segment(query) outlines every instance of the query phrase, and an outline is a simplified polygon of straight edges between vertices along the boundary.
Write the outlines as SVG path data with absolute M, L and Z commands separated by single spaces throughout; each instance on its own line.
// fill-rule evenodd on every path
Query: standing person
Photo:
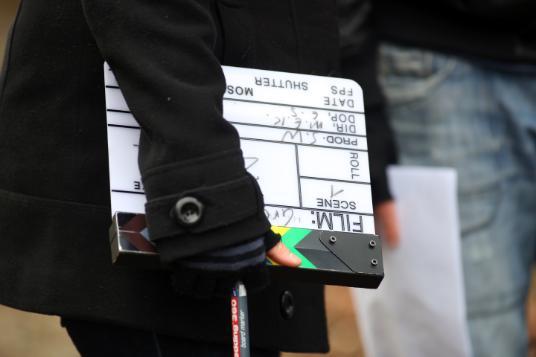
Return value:
M 536 222 L 534 215 L 536 204 L 536 25 L 534 19 L 536 4 L 532 0 L 472 1 L 377 0 L 375 4 L 377 23 L 384 43 L 381 48 L 381 79 L 389 105 L 389 116 L 397 140 L 401 164 L 455 167 L 458 173 L 458 196 L 461 226 L 462 248 L 468 323 L 474 356 L 481 357 L 527 356 L 527 342 L 525 304 L 535 250 Z
M 11 35 L 0 87 L 0 226 L 0 303 L 20 309 L 62 316 L 64 325 L 83 356 L 166 356 L 173 355 L 222 356 L 230 354 L 230 313 L 227 293 L 236 280 L 243 280 L 251 290 L 260 290 L 266 283 L 263 261 L 266 252 L 286 266 L 299 264 L 271 233 L 258 186 L 245 170 L 237 132 L 222 116 L 222 98 L 226 87 L 220 64 L 321 75 L 339 73 L 339 39 L 335 0 L 288 0 L 272 2 L 253 0 L 112 1 L 108 0 L 23 0 Z M 138 271 L 112 267 L 107 237 L 110 220 L 103 72 L 104 59 L 111 65 L 134 116 L 142 126 L 139 162 L 148 202 L 146 210 L 150 233 L 163 261 L 173 267 L 173 273 Z M 255 356 L 274 356 L 281 350 L 322 353 L 328 350 L 322 285 L 316 284 L 272 282 L 261 294 L 250 294 L 251 336 Z M 354 55 L 368 56 L 369 47 L 354 49 Z M 184 215 L 181 209 L 186 202 L 192 215 Z M 370 73 L 366 67 L 357 72 Z

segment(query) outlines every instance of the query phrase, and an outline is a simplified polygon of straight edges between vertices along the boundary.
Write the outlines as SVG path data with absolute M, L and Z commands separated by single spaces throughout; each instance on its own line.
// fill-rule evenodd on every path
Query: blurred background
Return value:
M 78 355 L 71 343 L 65 331 L 59 326 L 59 318 L 27 313 L 0 306 L 0 356 L 15 357 L 39 356 L 48 357 L 74 357 Z M 340 287 L 327 287 L 327 299 L 330 339 L 332 350 L 328 356 L 339 357 L 351 356 L 356 357 L 364 356 L 356 320 L 356 314 L 353 307 L 349 289 Z M 18 5 L 18 0 L 0 0 L 0 54 L 2 59 L 9 29 Z M 530 312 L 533 308 L 536 295 L 533 288 L 530 298 L 528 317 L 530 334 L 533 342 L 536 323 L 535 314 Z M 532 341 L 531 356 L 536 356 L 536 350 Z M 286 354 L 285 357 L 298 356 L 316 356 L 302 354 L 298 355 Z

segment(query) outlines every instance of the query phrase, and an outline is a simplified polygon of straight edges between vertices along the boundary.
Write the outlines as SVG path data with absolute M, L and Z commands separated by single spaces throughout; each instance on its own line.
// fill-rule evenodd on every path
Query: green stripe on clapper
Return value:
M 302 261 L 300 268 L 316 269 L 316 266 L 312 263 L 300 252 L 295 248 L 299 243 L 312 232 L 311 230 L 299 228 L 290 228 L 282 237 L 282 242 L 290 249 L 292 253 L 299 257 Z

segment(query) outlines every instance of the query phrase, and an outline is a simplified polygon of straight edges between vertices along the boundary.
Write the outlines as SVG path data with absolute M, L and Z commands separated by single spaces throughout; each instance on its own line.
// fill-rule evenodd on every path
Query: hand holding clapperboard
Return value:
M 314 281 L 320 283 L 372 288 L 377 288 L 383 277 L 383 269 L 380 239 L 374 235 L 374 225 L 362 90 L 354 81 L 344 79 L 223 66 L 227 87 L 223 102 L 224 117 L 238 129 L 247 170 L 256 178 L 264 194 L 266 214 L 275 232 L 281 234 L 283 243 L 303 261 L 299 268 L 281 267 L 269 262 L 275 278 Z M 145 197 L 137 162 L 140 130 L 126 103 L 110 68 L 106 63 L 105 72 L 111 199 L 114 224 L 109 231 L 114 263 L 161 269 L 156 250 L 149 239 L 144 216 Z M 244 356 L 250 348 L 247 338 L 247 312 L 245 288 L 240 283 L 232 294 L 233 342 L 244 349 Z

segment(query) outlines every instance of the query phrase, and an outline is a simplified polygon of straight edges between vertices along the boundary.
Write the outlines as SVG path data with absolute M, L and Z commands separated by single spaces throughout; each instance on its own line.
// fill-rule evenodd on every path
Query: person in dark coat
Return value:
M 164 261 L 174 267 L 175 274 L 182 274 L 191 256 L 210 263 L 212 252 L 226 250 L 247 251 L 246 258 L 235 252 L 232 259 L 245 269 L 224 271 L 225 279 L 234 281 L 262 271 L 258 261 L 276 243 L 263 210 L 262 193 L 245 170 L 236 130 L 222 117 L 222 98 L 226 86 L 220 64 L 321 75 L 341 74 L 336 2 L 332 0 L 289 0 L 272 2 L 257 0 L 183 0 L 179 1 L 105 0 L 23 0 L 9 41 L 0 88 L 0 243 L 0 303 L 20 309 L 60 316 L 82 355 L 155 356 L 176 351 L 206 356 L 225 355 L 230 349 L 230 318 L 227 298 L 197 299 L 198 287 L 206 298 L 216 291 L 213 274 L 195 265 L 200 280 L 181 290 L 178 296 L 170 283 L 170 273 L 127 269 L 112 266 L 107 236 L 111 218 L 109 195 L 103 73 L 103 60 L 110 64 L 136 120 L 142 127 L 139 162 L 148 201 L 146 211 L 151 235 Z M 324 352 L 328 349 L 322 285 L 272 280 L 263 292 L 250 295 L 251 339 L 257 355 L 273 355 L 279 351 Z M 203 219 L 192 227 L 170 212 L 184 198 L 196 197 L 203 208 Z M 365 66 L 349 74 L 367 88 L 375 61 L 367 61 Z M 376 48 L 357 44 L 350 55 L 372 59 Z M 224 207 L 240 207 L 239 217 Z M 371 83 L 369 94 L 378 89 L 377 84 Z M 365 25 L 358 30 L 368 39 Z

